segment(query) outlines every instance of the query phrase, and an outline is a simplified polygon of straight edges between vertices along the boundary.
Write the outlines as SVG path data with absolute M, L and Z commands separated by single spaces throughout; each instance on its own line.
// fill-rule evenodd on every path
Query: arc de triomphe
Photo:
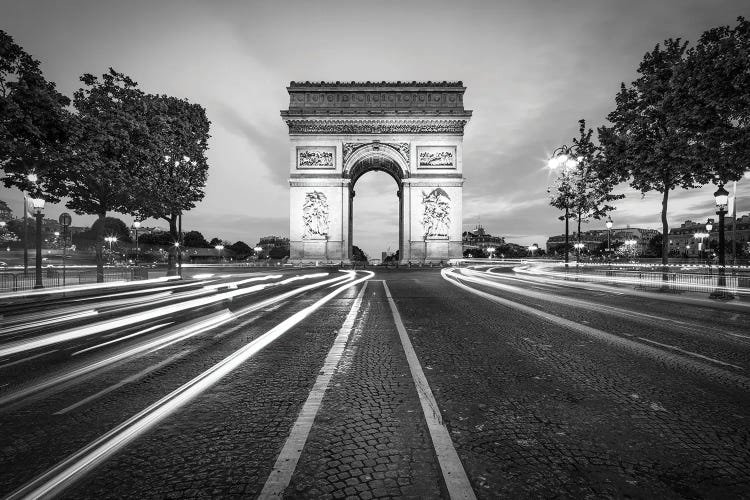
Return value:
M 436 262 L 462 256 L 462 191 L 463 181 L 462 148 L 464 128 L 473 113 L 462 106 L 465 88 L 461 82 L 362 83 L 318 82 L 291 82 L 288 88 L 289 108 L 280 112 L 288 126 L 291 144 L 290 153 L 290 259 L 294 261 L 348 261 L 352 254 L 353 199 L 357 180 L 367 171 L 378 170 L 388 173 L 396 181 L 399 200 L 399 253 L 401 262 L 416 261 Z

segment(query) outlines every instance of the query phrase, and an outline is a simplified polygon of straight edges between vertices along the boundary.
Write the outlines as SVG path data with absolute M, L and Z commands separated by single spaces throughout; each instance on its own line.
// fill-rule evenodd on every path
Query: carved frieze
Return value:
M 335 147 L 297 147 L 297 169 L 330 169 L 335 168 Z
M 449 239 L 450 219 L 450 198 L 446 191 L 441 188 L 435 188 L 429 193 L 422 192 L 423 217 L 421 221 L 423 228 L 425 239 Z
M 343 151 L 343 163 L 346 164 L 346 163 L 353 153 L 365 146 L 376 144 L 389 146 L 399 153 L 408 166 L 410 159 L 410 147 L 409 143 L 382 143 L 376 142 L 374 143 L 343 143 L 342 149 Z
M 329 230 L 329 208 L 325 194 L 317 191 L 307 192 L 303 205 L 303 216 L 304 230 L 303 238 L 308 239 L 325 239 Z
M 290 134 L 334 134 L 338 135 L 355 134 L 463 134 L 467 120 L 447 119 L 441 120 L 316 120 L 286 120 Z
M 456 168 L 456 146 L 420 146 L 417 148 L 418 168 L 423 169 L 437 168 L 440 169 L 449 169 Z

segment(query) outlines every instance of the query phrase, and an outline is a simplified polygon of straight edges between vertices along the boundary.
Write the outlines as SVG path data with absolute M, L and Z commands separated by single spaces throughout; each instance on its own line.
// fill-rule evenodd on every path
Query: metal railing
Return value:
M 45 288 L 91 284 L 97 283 L 97 270 L 93 269 L 66 271 L 64 279 L 62 269 L 45 269 L 42 275 L 42 283 Z M 0 272 L 0 292 L 14 292 L 32 290 L 36 284 L 35 273 L 25 273 Z M 144 268 L 104 268 L 104 282 L 130 281 L 149 277 L 143 273 Z

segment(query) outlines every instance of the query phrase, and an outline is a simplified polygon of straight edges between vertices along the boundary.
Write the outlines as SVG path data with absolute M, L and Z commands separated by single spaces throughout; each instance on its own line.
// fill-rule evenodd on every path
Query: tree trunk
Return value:
M 669 190 L 666 185 L 663 193 L 661 219 L 662 223 L 662 281 L 664 282 L 663 287 L 666 286 L 669 279 L 668 270 L 669 239 L 669 230 L 667 218 L 667 210 L 668 204 Z
M 167 275 L 172 276 L 176 275 L 176 254 L 177 250 L 175 246 L 173 245 L 168 251 L 168 270 Z M 173 242 L 178 241 L 177 229 L 176 225 L 177 221 L 177 217 L 171 214 L 170 217 L 166 219 L 169 224 L 170 233 Z
M 106 212 L 102 212 L 98 214 L 98 220 L 99 224 L 97 229 L 95 249 L 97 272 L 97 283 L 104 283 L 104 257 L 103 253 L 104 237 L 104 233 L 105 229 L 104 224 L 106 216 Z

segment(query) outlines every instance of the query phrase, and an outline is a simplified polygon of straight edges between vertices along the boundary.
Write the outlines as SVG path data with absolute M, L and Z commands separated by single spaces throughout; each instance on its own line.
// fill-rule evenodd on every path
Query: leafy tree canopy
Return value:
M 4 174 L 2 181 L 7 187 L 15 186 L 36 196 L 44 196 L 48 201 L 59 202 L 59 193 L 64 175 L 60 167 L 60 159 L 68 141 L 70 129 L 70 114 L 66 108 L 70 100 L 56 90 L 55 84 L 44 79 L 39 62 L 28 54 L 5 32 L 0 29 L 0 167 Z M 34 184 L 26 176 L 31 173 L 37 174 L 39 182 Z
M 202 234 L 198 231 L 189 231 L 183 234 L 183 245 L 187 247 L 204 248 L 209 248 L 209 243 L 205 239 Z

